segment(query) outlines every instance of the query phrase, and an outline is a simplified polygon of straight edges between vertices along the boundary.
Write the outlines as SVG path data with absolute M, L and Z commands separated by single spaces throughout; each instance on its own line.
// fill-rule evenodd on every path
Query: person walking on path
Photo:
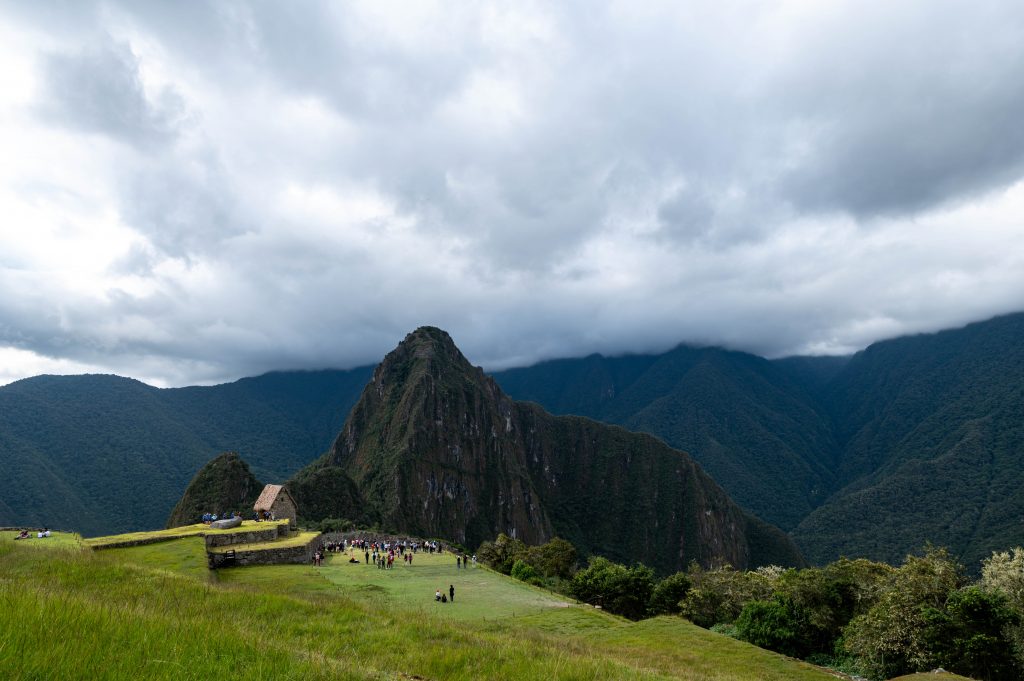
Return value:
M 449 591 L 449 598 L 450 602 L 454 603 L 455 591 L 454 586 L 450 584 Z

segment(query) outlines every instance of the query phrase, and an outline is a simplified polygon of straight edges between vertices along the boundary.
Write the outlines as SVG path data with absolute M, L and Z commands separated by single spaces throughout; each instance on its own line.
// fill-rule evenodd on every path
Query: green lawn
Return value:
M 202 523 L 161 530 L 130 533 L 90 538 L 85 540 L 86 544 L 92 547 L 101 546 L 128 541 L 151 539 L 170 539 L 207 534 L 223 534 L 245 532 L 264 529 L 268 529 L 272 526 L 287 523 L 287 520 L 258 522 L 245 520 L 239 527 L 223 530 L 211 530 L 209 526 Z
M 372 565 L 347 563 L 348 555 L 330 554 L 320 571 L 327 580 L 343 588 L 345 592 L 367 598 L 385 598 L 409 608 L 427 610 L 433 614 L 465 620 L 499 619 L 524 615 L 553 608 L 564 608 L 569 606 L 567 599 L 496 573 L 481 566 L 462 569 L 456 567 L 455 558 L 449 554 L 416 554 L 411 567 L 398 560 L 391 570 L 380 570 Z M 455 602 L 448 604 L 434 602 L 434 592 L 439 589 L 447 595 L 450 585 L 455 587 Z

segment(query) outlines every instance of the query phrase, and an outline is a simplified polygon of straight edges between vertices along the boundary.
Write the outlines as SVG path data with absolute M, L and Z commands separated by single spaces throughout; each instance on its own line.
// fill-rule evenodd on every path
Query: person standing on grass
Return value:
M 455 591 L 454 586 L 450 584 L 449 591 L 449 598 L 450 602 L 454 603 Z

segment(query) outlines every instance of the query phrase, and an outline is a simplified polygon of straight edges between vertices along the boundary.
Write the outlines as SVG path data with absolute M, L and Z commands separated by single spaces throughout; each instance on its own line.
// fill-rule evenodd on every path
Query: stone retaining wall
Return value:
M 264 529 L 254 530 L 247 532 L 213 533 L 204 534 L 206 549 L 223 546 L 270 541 L 289 536 L 289 524 L 280 524 Z
M 211 569 L 234 566 L 268 565 L 279 564 L 310 564 L 315 551 L 322 547 L 324 537 L 320 535 L 310 540 L 306 545 L 284 548 L 241 551 L 236 551 L 233 560 L 223 553 L 208 553 L 208 564 Z

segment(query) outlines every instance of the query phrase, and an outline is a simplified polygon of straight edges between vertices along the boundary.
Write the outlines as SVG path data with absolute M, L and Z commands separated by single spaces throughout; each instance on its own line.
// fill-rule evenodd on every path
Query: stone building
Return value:
M 294 528 L 296 524 L 297 506 L 293 498 L 286 488 L 282 485 L 267 484 L 254 505 L 254 510 L 262 515 L 264 511 L 270 511 L 277 520 L 288 518 L 290 525 Z

